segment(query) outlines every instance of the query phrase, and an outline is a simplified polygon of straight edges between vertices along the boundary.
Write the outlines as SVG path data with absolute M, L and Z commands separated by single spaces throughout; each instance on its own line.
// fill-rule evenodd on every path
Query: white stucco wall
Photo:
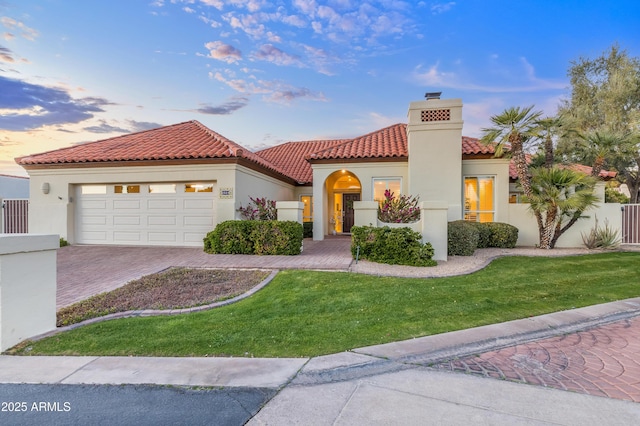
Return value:
M 599 203 L 597 208 L 588 210 L 584 215 L 589 217 L 580 219 L 559 238 L 556 247 L 584 247 L 582 234 L 588 234 L 595 225 L 596 217 L 600 227 L 604 226 L 606 221 L 608 221 L 609 226 L 618 230 L 622 230 L 622 220 L 621 205 L 618 203 Z M 517 227 L 519 230 L 517 246 L 535 246 L 539 244 L 538 226 L 534 217 L 528 208 L 528 204 L 509 204 L 509 223 Z
M 327 235 L 330 227 L 329 220 L 329 207 L 328 199 L 330 195 L 326 187 L 327 178 L 335 172 L 345 170 L 353 174 L 359 179 L 361 186 L 361 201 L 373 201 L 373 178 L 400 178 L 402 183 L 402 194 L 415 195 L 417 194 L 408 194 L 408 162 L 368 162 L 366 163 L 313 164 L 313 183 L 314 223 L 313 234 L 315 240 L 321 240 Z
M 29 198 L 29 180 L 28 178 L 12 176 L 0 175 L 0 198 L 9 199 L 25 199 Z
M 71 243 L 75 243 L 75 205 L 73 200 L 76 186 L 83 184 L 118 184 L 164 182 L 215 182 L 218 190 L 229 187 L 232 191 L 232 198 L 220 198 L 219 193 L 214 193 L 216 216 L 218 222 L 235 219 L 241 202 L 246 205 L 249 200 L 248 196 L 264 196 L 277 200 L 291 200 L 294 195 L 293 186 L 258 173 L 245 167 L 234 164 L 199 164 L 195 165 L 104 167 L 77 168 L 38 170 L 29 170 L 30 182 L 29 230 L 34 233 L 48 234 L 53 233 L 58 234 Z M 44 182 L 49 183 L 49 194 L 44 194 L 41 189 Z
M 56 251 L 59 246 L 59 235 L 14 234 L 16 235 L 1 234 L 0 242 L 0 351 L 3 351 L 30 337 L 56 329 Z

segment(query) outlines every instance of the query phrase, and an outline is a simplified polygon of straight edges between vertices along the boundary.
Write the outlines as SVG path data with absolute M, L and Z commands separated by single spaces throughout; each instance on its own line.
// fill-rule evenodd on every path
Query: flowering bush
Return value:
M 276 201 L 269 200 L 265 197 L 261 198 L 255 198 L 249 197 L 251 202 L 245 207 L 240 206 L 238 209 L 243 219 L 248 220 L 276 220 L 277 216 Z
M 384 194 L 385 199 L 380 204 L 378 210 L 378 219 L 383 222 L 388 223 L 408 223 L 418 221 L 420 218 L 420 210 L 418 206 L 419 201 L 419 197 L 417 196 L 412 197 L 407 195 L 401 195 L 400 197 L 396 198 L 393 192 L 386 190 Z

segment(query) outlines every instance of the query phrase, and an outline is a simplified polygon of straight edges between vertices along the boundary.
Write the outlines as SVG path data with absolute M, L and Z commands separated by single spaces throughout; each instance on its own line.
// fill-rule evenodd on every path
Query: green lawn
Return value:
M 297 271 L 282 271 L 267 287 L 251 297 L 233 305 L 204 312 L 168 317 L 133 318 L 109 321 L 81 328 L 26 345 L 23 354 L 92 355 L 299 357 L 334 353 L 357 347 L 446 332 L 627 298 L 640 296 L 640 253 L 620 253 L 616 252 L 563 258 L 509 257 L 498 259 L 482 271 L 461 277 L 418 279 L 377 277 L 348 273 Z

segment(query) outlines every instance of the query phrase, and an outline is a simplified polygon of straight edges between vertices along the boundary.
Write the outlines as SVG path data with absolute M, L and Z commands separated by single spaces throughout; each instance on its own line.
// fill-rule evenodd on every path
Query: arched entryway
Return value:
M 361 184 L 356 175 L 349 171 L 344 169 L 335 172 L 328 176 L 326 181 L 327 203 L 328 208 L 329 234 L 344 234 L 349 233 L 354 223 L 354 215 L 353 202 L 361 200 Z

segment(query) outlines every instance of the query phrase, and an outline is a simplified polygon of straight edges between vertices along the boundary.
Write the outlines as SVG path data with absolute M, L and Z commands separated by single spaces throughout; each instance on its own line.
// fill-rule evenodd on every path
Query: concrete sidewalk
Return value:
M 431 365 L 441 360 L 461 357 L 631 318 L 640 315 L 640 298 L 637 298 L 515 321 L 381 345 L 354 349 L 348 352 L 308 359 L 190 358 L 102 357 L 24 357 L 0 356 L 0 383 L 109 384 L 152 384 L 186 386 L 267 388 L 280 391 L 249 423 L 254 425 L 269 424 L 319 424 L 565 424 L 569 425 L 636 424 L 640 421 L 640 405 L 630 402 L 432 369 Z

